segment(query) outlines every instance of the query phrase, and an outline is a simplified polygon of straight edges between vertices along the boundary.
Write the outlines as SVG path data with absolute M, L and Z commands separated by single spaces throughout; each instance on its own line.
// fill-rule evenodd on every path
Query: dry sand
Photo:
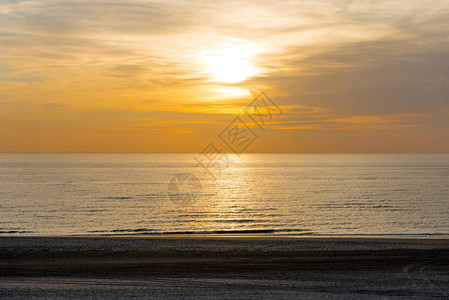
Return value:
M 58 298 L 64 297 L 89 298 L 190 298 L 318 298 L 356 299 L 361 298 L 425 298 L 438 297 L 447 298 L 449 294 L 449 239 L 329 238 L 237 237 L 212 236 L 202 237 L 170 236 L 166 237 L 0 237 L 0 298 L 24 298 L 35 297 Z

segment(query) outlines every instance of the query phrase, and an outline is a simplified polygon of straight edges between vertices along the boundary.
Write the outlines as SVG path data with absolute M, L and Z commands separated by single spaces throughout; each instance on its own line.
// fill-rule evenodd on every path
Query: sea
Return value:
M 0 235 L 26 236 L 117 235 L 211 235 L 340 236 L 388 236 L 449 237 L 449 154 L 250 154 L 200 157 L 196 154 L 40 153 L 0 153 Z

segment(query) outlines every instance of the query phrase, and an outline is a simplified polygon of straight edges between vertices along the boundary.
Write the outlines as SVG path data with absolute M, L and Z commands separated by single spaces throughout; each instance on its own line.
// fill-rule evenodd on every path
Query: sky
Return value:
M 45 0 L 18 1 L 0 0 L 0 152 L 199 152 L 213 140 L 226 152 L 232 152 L 218 137 L 237 116 L 258 137 L 245 152 L 355 153 L 449 152 L 449 0 L 316 1 L 145 1 L 141 0 L 85 1 Z M 283 113 L 267 120 L 262 130 L 243 110 L 260 92 L 264 92 Z

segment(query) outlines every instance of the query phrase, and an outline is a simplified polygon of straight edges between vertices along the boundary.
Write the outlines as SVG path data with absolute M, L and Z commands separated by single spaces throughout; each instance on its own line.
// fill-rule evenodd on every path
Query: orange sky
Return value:
M 283 115 L 270 121 L 265 132 L 246 119 L 247 124 L 260 136 L 246 152 L 449 152 L 449 37 L 448 30 L 449 2 L 441 0 L 425 1 L 256 1 L 62 1 L 50 0 L 13 1 L 8 0 L 0 2 L 0 152 L 197 152 L 217 137 L 236 116 L 245 117 L 242 110 L 262 88 L 283 111 Z

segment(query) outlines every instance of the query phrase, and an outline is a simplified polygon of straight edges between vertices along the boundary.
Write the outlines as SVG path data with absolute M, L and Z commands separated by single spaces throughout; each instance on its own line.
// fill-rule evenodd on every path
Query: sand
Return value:
M 338 238 L 239 237 L 214 236 L 104 237 L 0 237 L 0 298 L 50 297 L 97 298 L 182 298 L 186 299 L 243 298 L 335 298 L 340 299 L 377 298 L 414 298 L 449 297 L 449 239 Z

